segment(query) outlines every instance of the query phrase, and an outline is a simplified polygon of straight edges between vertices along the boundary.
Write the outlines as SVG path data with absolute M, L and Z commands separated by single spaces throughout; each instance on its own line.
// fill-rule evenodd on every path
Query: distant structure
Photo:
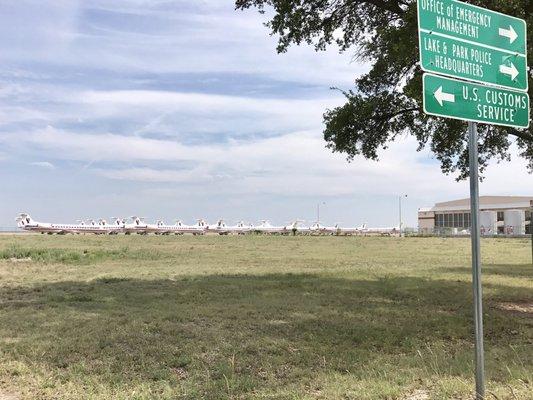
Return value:
M 531 210 L 533 206 L 533 196 L 480 196 L 480 226 L 482 235 L 494 235 L 499 234 L 516 235 L 531 234 L 531 229 L 533 228 Z M 431 208 L 418 208 L 418 224 L 420 233 L 443 233 L 454 234 L 469 233 L 471 225 L 470 198 L 437 203 Z

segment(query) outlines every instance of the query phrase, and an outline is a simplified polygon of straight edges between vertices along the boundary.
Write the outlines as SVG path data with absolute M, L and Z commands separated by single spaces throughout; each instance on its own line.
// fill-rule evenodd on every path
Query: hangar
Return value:
M 519 235 L 526 234 L 531 234 L 532 222 L 533 196 L 480 196 L 480 221 L 481 233 L 486 235 L 501 234 Z M 420 233 L 447 233 L 456 234 L 469 231 L 471 225 L 470 216 L 470 198 L 437 203 L 432 207 L 418 209 L 418 225 Z

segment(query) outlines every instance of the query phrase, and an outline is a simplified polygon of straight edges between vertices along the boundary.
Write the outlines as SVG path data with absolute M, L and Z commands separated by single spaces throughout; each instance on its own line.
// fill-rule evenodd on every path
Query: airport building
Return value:
M 533 197 L 509 196 L 480 196 L 480 225 L 481 233 L 485 235 L 505 234 L 510 235 L 517 235 L 530 234 L 533 228 L 532 219 Z M 437 203 L 431 208 L 420 208 L 418 212 L 418 224 L 420 233 L 445 233 L 454 234 L 469 233 L 471 225 L 470 198 Z

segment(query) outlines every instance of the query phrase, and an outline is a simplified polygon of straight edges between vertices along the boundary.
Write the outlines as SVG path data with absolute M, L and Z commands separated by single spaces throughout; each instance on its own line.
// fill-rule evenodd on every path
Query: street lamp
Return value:
M 317 204 L 317 224 L 320 225 L 320 207 L 321 203 L 323 205 L 327 204 L 324 202 L 320 202 L 318 203 Z
M 407 194 L 403 194 L 405 195 L 400 195 L 398 196 L 399 202 L 399 236 L 402 237 L 402 199 L 403 197 L 407 198 L 408 197 Z

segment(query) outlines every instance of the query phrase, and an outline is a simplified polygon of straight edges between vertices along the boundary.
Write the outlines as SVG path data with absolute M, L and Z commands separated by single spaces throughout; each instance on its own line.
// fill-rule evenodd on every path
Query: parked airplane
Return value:
M 268 220 L 260 220 L 261 224 L 254 227 L 254 231 L 261 233 L 272 234 L 278 233 L 282 233 L 284 229 L 284 227 L 280 226 L 272 226 Z
M 125 223 L 124 223 L 123 219 L 117 217 L 113 217 L 113 224 L 107 224 L 107 222 L 106 221 L 102 219 L 100 220 L 105 229 L 108 230 L 109 235 L 110 234 L 117 234 L 121 232 L 123 232 Z
M 273 226 L 266 220 L 262 220 L 260 225 L 253 228 L 253 230 L 261 233 L 274 234 L 308 233 L 310 232 L 309 228 L 302 227 L 298 224 L 303 221 L 297 220 L 287 225 L 283 226 Z
M 206 221 L 202 219 L 198 219 L 196 225 L 192 226 L 192 231 L 193 235 L 201 235 L 205 234 L 206 230 L 208 225 Z
M 227 229 L 225 222 L 221 219 L 215 224 L 208 224 L 205 228 L 205 232 L 210 233 L 217 233 L 220 235 L 226 235 L 231 232 Z
M 16 219 L 18 227 L 25 230 L 30 231 L 41 233 L 53 234 L 80 233 L 94 233 L 94 229 L 93 227 L 82 222 L 78 224 L 59 224 L 38 222 L 32 219 L 30 215 L 26 213 L 21 213 Z
M 306 234 L 311 234 L 312 232 L 310 227 L 301 226 L 300 223 L 305 222 L 303 221 L 297 220 L 292 223 L 286 227 L 289 231 L 293 233 Z
M 319 222 L 315 222 L 309 229 L 310 233 L 313 234 L 328 234 L 330 235 L 337 234 L 339 228 L 336 226 L 330 227 L 321 225 Z
M 363 234 L 369 234 L 388 235 L 399 234 L 400 231 L 398 227 L 394 227 L 376 228 L 367 228 L 365 223 L 365 227 L 362 231 Z
M 238 234 L 243 234 L 251 232 L 255 229 L 254 228 L 253 224 L 246 225 L 243 221 L 239 221 L 236 226 L 227 226 L 226 229 L 228 229 L 231 233 Z
M 148 224 L 145 223 L 143 218 L 135 216 L 130 217 L 133 223 L 129 223 L 124 222 L 123 232 L 128 235 L 132 233 L 143 234 L 147 234 L 148 232 Z
M 363 233 L 366 228 L 366 224 L 363 224 L 359 227 L 342 227 L 338 224 L 335 225 L 337 235 L 355 235 Z

